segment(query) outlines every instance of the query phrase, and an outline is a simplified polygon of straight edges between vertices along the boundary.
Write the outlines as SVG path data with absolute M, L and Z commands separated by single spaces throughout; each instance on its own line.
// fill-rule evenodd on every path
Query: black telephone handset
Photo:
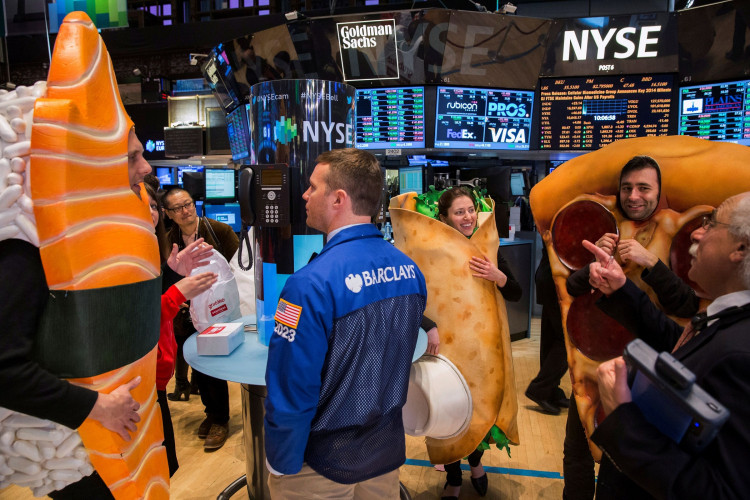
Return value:
M 240 268 L 245 271 L 249 271 L 252 267 L 253 263 L 252 244 L 249 240 L 248 233 L 248 228 L 255 223 L 255 209 L 253 201 L 254 188 L 253 187 L 253 178 L 254 174 L 252 168 L 248 167 L 242 169 L 240 173 L 239 190 L 239 196 L 242 225 L 238 253 L 238 263 Z M 243 246 L 247 249 L 249 257 L 247 266 L 242 262 Z
M 240 171 L 240 188 L 239 197 L 242 223 L 243 227 L 241 235 L 241 244 L 239 258 L 242 256 L 241 246 L 246 246 L 252 257 L 247 230 L 248 226 L 277 227 L 283 227 L 291 224 L 290 205 L 291 194 L 289 166 L 285 164 L 265 164 L 248 166 Z M 249 270 L 252 265 L 252 258 L 246 269 L 240 260 L 240 267 L 245 270 Z
M 248 166 L 240 171 L 239 192 L 239 197 L 242 223 L 244 228 L 254 225 L 256 217 L 256 213 L 254 199 L 254 190 L 253 181 L 254 173 L 252 168 Z

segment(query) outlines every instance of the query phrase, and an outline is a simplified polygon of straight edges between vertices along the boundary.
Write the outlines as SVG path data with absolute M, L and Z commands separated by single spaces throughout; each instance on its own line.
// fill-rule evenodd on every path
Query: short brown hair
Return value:
M 352 210 L 355 215 L 365 215 L 373 217 L 377 215 L 381 205 L 384 180 L 383 173 L 377 160 L 371 153 L 353 148 L 326 151 L 317 157 L 316 163 L 327 163 L 330 167 L 326 181 L 328 191 L 340 189 L 344 190 L 352 200 Z

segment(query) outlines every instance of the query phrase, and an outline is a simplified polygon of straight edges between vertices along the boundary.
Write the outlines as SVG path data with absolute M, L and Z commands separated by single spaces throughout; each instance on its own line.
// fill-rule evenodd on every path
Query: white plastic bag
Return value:
M 241 269 L 238 262 L 239 249 L 234 255 L 229 263 L 231 269 L 237 282 L 240 299 L 240 308 L 242 316 L 252 315 L 256 314 L 256 309 L 255 268 L 246 271 Z M 248 233 L 248 237 L 251 244 L 254 241 L 253 236 L 254 227 L 251 227 Z M 243 261 L 246 262 L 250 257 L 246 248 L 243 251 Z M 241 239 L 240 245 L 244 244 Z
M 218 276 L 217 282 L 209 289 L 191 300 L 190 313 L 194 327 L 199 333 L 216 323 L 225 323 L 234 321 L 241 317 L 239 294 L 237 284 L 234 276 L 227 261 L 215 248 L 207 265 L 193 269 L 191 275 L 207 272 L 215 272 Z

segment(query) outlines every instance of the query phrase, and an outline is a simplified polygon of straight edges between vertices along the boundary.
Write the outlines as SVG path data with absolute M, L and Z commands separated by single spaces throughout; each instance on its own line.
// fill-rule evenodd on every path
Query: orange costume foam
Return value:
M 155 279 L 160 273 L 158 246 L 147 205 L 131 192 L 128 174 L 128 134 L 133 125 L 123 108 L 108 52 L 94 25 L 85 13 L 74 12 L 65 17 L 56 41 L 48 78 L 48 96 L 36 101 L 31 139 L 31 192 L 39 236 L 41 256 L 50 289 L 78 291 L 138 283 Z M 131 394 L 141 404 L 138 428 L 128 443 L 96 421 L 88 420 L 78 429 L 92 463 L 117 499 L 150 498 L 169 498 L 169 479 L 160 412 L 156 399 L 155 379 L 156 345 L 140 359 L 120 368 L 88 378 L 70 379 L 74 383 L 106 394 L 140 374 L 142 382 Z

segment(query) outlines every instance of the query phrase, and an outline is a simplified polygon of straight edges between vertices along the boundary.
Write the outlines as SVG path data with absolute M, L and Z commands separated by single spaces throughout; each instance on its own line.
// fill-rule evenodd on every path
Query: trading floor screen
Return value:
M 644 76 L 621 75 L 607 76 L 544 79 L 541 83 L 540 102 L 540 149 L 597 149 L 616 140 L 635 137 L 668 135 L 670 131 L 670 117 L 673 95 L 673 77 L 669 75 L 650 75 Z

